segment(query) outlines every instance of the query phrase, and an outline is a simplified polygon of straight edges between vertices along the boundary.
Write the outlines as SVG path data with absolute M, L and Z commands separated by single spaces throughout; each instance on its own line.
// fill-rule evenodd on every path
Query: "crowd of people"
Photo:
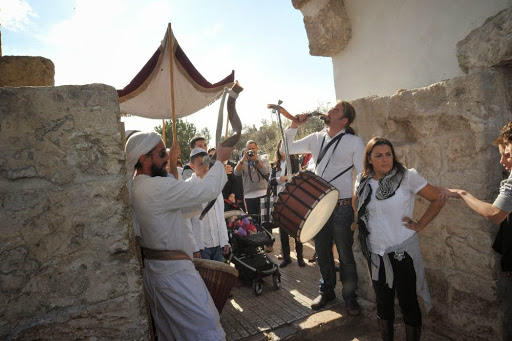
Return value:
M 512 207 L 512 179 L 502 181 L 499 195 L 492 204 L 481 201 L 463 189 L 440 188 L 431 184 L 414 169 L 408 169 L 398 160 L 391 140 L 375 136 L 366 145 L 352 127 L 357 114 L 351 104 L 345 101 L 339 101 L 327 114 L 324 129 L 296 141 L 297 130 L 309 119 L 307 114 L 297 114 L 285 132 L 284 141 L 279 142 L 273 162 L 261 155 L 257 142 L 248 140 L 239 161 L 235 163 L 229 160 L 233 150 L 221 145 L 209 149 L 203 136 L 190 140 L 190 162 L 181 167 L 180 147 L 175 143 L 167 150 L 159 134 L 139 132 L 132 134 L 126 142 L 127 182 L 135 231 L 144 256 L 143 278 L 158 336 L 162 340 L 224 340 L 225 336 L 213 301 L 191 260 L 195 257 L 222 262 L 230 251 L 224 209 L 226 201 L 252 215 L 259 215 L 261 199 L 269 195 L 278 196 L 292 176 L 303 168 L 295 155 L 307 155 L 307 168 L 317 176 L 335 187 L 339 194 L 334 210 L 313 240 L 320 277 L 318 295 L 310 305 L 313 310 L 321 309 L 336 298 L 337 270 L 342 284 L 341 294 L 349 316 L 361 315 L 361 308 L 357 300 L 358 272 L 353 251 L 354 231 L 358 230 L 360 249 L 366 259 L 376 297 L 377 315 L 383 340 L 394 340 L 395 300 L 397 296 L 404 321 L 407 341 L 420 340 L 422 326 L 422 317 L 418 297 L 422 298 L 426 312 L 432 307 L 417 233 L 425 228 L 439 213 L 448 198 L 461 199 L 478 214 L 501 226 L 493 248 L 502 255 L 501 264 L 509 287 L 512 282 L 512 233 L 508 220 Z M 509 171 L 512 165 L 512 122 L 504 127 L 494 143 L 499 149 L 502 163 Z M 279 229 L 282 253 L 280 267 L 284 268 L 292 262 L 290 254 L 289 231 L 275 225 Z M 430 202 L 418 219 L 413 219 L 414 202 L 417 194 Z M 303 245 L 297 238 L 295 244 L 298 266 L 304 268 Z M 334 247 L 337 252 L 339 265 L 336 269 Z M 508 306 L 504 312 L 510 316 L 512 308 Z M 272 252 L 272 245 L 266 245 L 267 252 Z M 215 153 L 216 161 L 210 162 Z

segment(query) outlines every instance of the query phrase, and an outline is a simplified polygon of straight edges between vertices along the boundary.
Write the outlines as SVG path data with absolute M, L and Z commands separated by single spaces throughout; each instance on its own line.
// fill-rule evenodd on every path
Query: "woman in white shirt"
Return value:
M 440 211 L 446 201 L 441 199 L 439 189 L 431 185 L 413 169 L 406 169 L 397 159 L 391 142 L 381 137 L 375 137 L 368 142 L 365 151 L 365 156 L 362 173 L 358 175 L 356 182 L 356 205 L 361 248 L 370 266 L 373 287 L 376 294 L 378 318 L 383 340 L 393 340 L 394 307 L 395 293 L 398 298 L 405 324 L 407 341 L 420 340 L 422 321 L 417 295 L 422 296 L 427 313 L 431 307 L 431 300 L 426 281 L 424 268 L 416 232 L 426 227 Z M 429 201 L 430 205 L 416 223 L 412 218 L 416 193 Z

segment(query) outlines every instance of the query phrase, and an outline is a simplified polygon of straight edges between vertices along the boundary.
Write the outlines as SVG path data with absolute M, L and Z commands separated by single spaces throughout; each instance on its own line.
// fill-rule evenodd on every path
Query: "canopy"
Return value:
M 170 47 L 173 46 L 173 69 L 175 117 L 179 118 L 190 115 L 212 103 L 221 96 L 225 87 L 231 87 L 234 83 L 234 71 L 222 80 L 213 84 L 207 81 L 192 64 L 179 45 L 171 31 L 169 27 L 161 44 L 154 54 L 130 83 L 123 90 L 118 90 L 121 113 L 155 119 L 171 119 L 171 67 L 170 63 L 171 53 Z M 172 44 L 169 44 L 169 32 L 171 32 Z

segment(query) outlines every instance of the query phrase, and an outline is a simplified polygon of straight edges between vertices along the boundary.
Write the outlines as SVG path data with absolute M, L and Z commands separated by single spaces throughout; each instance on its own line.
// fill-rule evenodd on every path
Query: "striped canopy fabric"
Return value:
M 171 69 L 170 58 L 172 45 L 173 50 L 173 68 L 174 90 L 175 117 L 180 118 L 190 115 L 212 103 L 222 95 L 224 88 L 234 86 L 234 71 L 219 82 L 212 84 L 205 79 L 193 65 L 180 47 L 170 29 L 170 25 L 161 44 L 151 58 L 130 83 L 123 90 L 118 90 L 121 114 L 132 115 L 155 119 L 168 119 L 172 118 L 171 101 L 171 79 L 170 75 Z M 170 31 L 172 44 L 170 45 L 169 33 Z

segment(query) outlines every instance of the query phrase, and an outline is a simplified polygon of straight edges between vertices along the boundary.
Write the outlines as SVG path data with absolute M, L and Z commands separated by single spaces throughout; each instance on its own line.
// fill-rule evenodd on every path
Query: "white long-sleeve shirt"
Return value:
M 215 203 L 202 220 L 199 219 L 199 214 L 187 220 L 186 223 L 189 228 L 194 233 L 195 248 L 194 252 L 204 249 L 206 247 L 213 247 L 218 246 L 222 247 L 229 244 L 229 242 L 226 223 L 224 217 L 224 203 L 222 194 L 220 194 L 215 202 Z M 185 181 L 189 182 L 196 182 L 201 179 L 194 174 L 190 178 Z M 207 202 L 202 204 L 202 210 L 208 204 Z
M 336 141 L 330 146 L 320 163 L 316 166 L 315 174 L 321 177 L 330 183 L 339 190 L 339 198 L 351 198 L 353 194 L 353 181 L 352 174 L 355 169 L 356 174 L 362 172 L 365 146 L 361 137 L 349 134 L 345 134 L 340 140 L 338 146 L 334 149 L 337 143 Z M 285 135 L 289 148 L 289 153 L 293 154 L 312 153 L 311 162 L 316 162 L 318 159 L 323 140 L 323 149 L 332 139 L 325 130 L 311 134 L 299 140 L 294 141 L 297 132 L 297 128 L 289 128 L 285 131 Z M 353 164 L 354 169 L 350 170 L 331 182 L 335 177 Z M 343 130 L 336 135 L 346 132 Z

